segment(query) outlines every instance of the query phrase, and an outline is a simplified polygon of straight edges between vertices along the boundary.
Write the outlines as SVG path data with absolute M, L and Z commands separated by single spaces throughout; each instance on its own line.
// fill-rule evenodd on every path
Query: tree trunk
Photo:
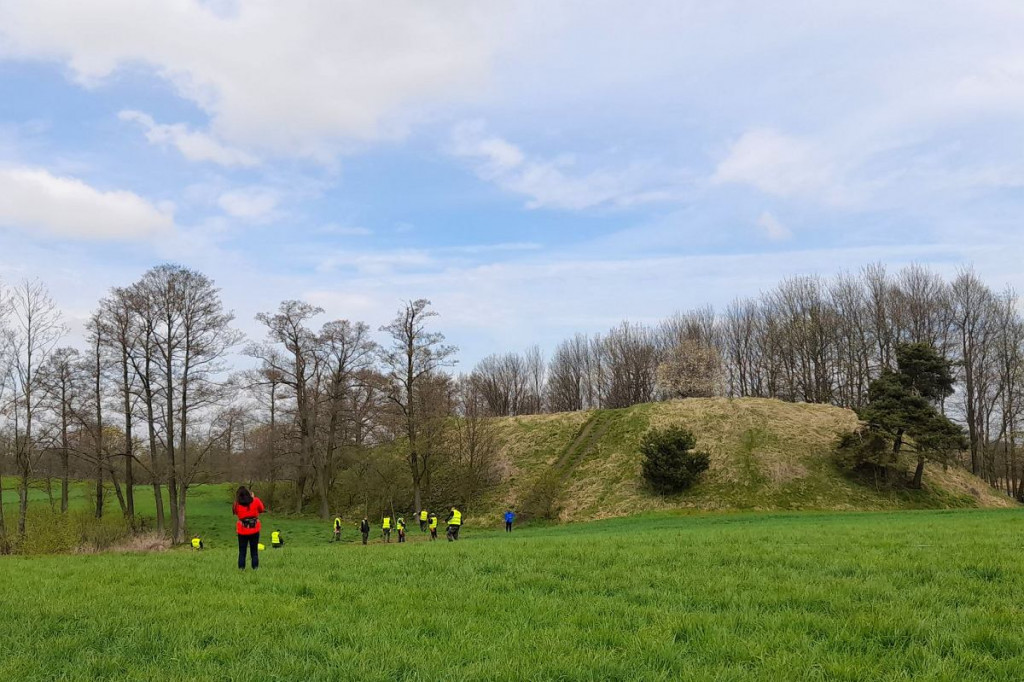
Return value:
M 25 537 L 27 517 L 28 493 L 30 470 L 27 460 L 21 465 L 21 474 L 19 486 L 19 515 L 18 532 L 21 537 Z
M 152 473 L 152 484 L 154 495 L 156 514 L 156 529 L 158 533 L 163 533 L 165 529 L 165 517 L 159 472 L 158 443 L 156 434 L 154 398 L 152 388 L 151 359 L 148 355 L 151 350 L 147 349 L 143 375 L 144 400 L 146 404 L 149 450 Z
M 102 459 L 97 458 L 96 477 L 95 500 L 95 517 L 98 519 L 102 517 L 103 513 L 104 500 L 103 491 L 103 466 Z
M 182 538 L 184 538 L 187 529 L 186 516 L 186 509 L 187 511 L 186 501 L 188 486 L 183 483 L 180 488 L 179 493 L 179 502 L 177 510 L 178 515 L 176 525 Z
M 115 491 L 116 496 L 118 500 L 121 511 L 127 518 L 127 504 L 125 495 L 121 485 L 116 475 L 116 472 L 113 466 L 108 461 L 107 466 L 107 472 L 109 475 Z
M 922 488 L 923 478 L 923 473 L 925 465 L 925 459 L 923 455 L 919 455 L 915 471 L 911 485 L 911 488 L 919 490 Z
M 96 349 L 96 359 L 94 385 L 96 405 L 95 407 L 96 429 L 94 447 L 95 445 L 96 469 L 96 518 L 101 518 L 103 513 L 103 467 L 104 463 L 103 440 L 102 395 L 101 381 L 102 377 L 99 344 L 99 337 L 97 334 Z
M 134 460 L 133 425 L 131 397 L 131 385 L 129 371 L 129 362 L 126 348 L 122 345 L 122 381 L 124 420 L 125 454 L 125 473 L 126 505 L 125 512 L 131 525 L 134 526 L 135 509 L 134 500 L 134 489 L 135 481 L 133 468 Z
M 68 416 L 66 391 L 62 389 L 61 402 L 61 509 L 62 514 L 68 512 L 69 496 L 69 453 L 68 430 Z
M 172 324 L 168 321 L 168 347 L 164 359 L 166 410 L 166 456 L 168 468 L 168 487 L 171 517 L 171 530 L 172 544 L 180 544 L 182 537 L 182 531 L 180 527 L 179 502 L 179 495 L 175 451 L 175 426 L 173 362 L 170 346 L 172 335 Z
M 329 500 L 328 502 L 329 487 L 327 481 L 327 475 L 326 471 L 320 471 L 317 476 L 318 490 L 320 497 L 320 506 L 319 511 L 321 519 L 325 521 L 329 519 Z

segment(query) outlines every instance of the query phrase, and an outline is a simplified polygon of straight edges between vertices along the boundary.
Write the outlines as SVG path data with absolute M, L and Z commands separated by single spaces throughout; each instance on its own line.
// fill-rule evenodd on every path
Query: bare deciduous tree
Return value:
M 417 394 L 432 374 L 454 364 L 455 347 L 444 344 L 445 336 L 439 332 L 428 331 L 426 322 L 438 314 L 430 309 L 430 300 L 420 299 L 407 303 L 392 322 L 380 328 L 391 338 L 391 346 L 381 349 L 380 358 L 388 384 L 388 397 L 400 414 L 404 423 L 407 442 L 407 459 L 413 481 L 414 510 L 418 513 L 422 508 L 422 487 L 425 478 L 429 478 L 430 457 L 418 447 L 418 438 L 423 422 L 418 411 L 419 398 Z
M 66 331 L 59 312 L 43 282 L 26 280 L 11 290 L 11 324 L 8 329 L 7 343 L 12 361 L 16 395 L 14 399 L 15 435 L 15 456 L 19 479 L 19 509 L 18 534 L 24 536 L 27 514 L 29 481 L 37 455 L 34 427 L 42 393 L 39 384 L 38 368 L 45 362 L 58 341 Z M 18 434 L 19 419 L 23 430 Z

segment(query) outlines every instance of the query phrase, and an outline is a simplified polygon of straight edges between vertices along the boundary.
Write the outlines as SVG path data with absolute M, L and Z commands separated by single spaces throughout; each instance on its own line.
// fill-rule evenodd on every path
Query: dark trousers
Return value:
M 362 532 L 362 544 L 366 545 L 368 541 L 369 534 L 368 530 L 367 532 Z
M 512 522 L 510 521 L 506 521 L 505 524 L 506 532 L 512 532 Z
M 258 549 L 259 537 L 259 533 L 248 535 L 238 535 L 238 547 L 239 551 L 238 558 L 238 569 L 244 569 L 246 565 L 246 556 L 247 548 L 251 558 L 251 565 L 253 569 L 257 569 L 259 565 Z
M 420 520 L 420 526 L 421 532 L 426 531 L 427 529 L 427 521 Z
M 430 538 L 432 541 L 437 539 L 437 532 L 436 528 L 430 530 Z

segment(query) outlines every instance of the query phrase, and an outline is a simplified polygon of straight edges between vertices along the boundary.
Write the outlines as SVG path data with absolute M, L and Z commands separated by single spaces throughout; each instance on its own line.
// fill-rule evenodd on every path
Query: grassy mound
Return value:
M 854 427 L 858 421 L 854 412 L 825 405 L 796 404 L 764 399 L 694 399 L 641 405 L 626 409 L 518 417 L 498 420 L 502 462 L 508 481 L 490 503 L 495 508 L 508 503 L 527 513 L 542 515 L 546 512 L 563 520 L 589 520 L 679 507 L 706 510 L 731 509 L 796 510 L 996 507 L 1016 505 L 962 469 L 928 465 L 923 490 L 878 490 L 849 479 L 832 464 L 831 452 L 838 434 Z M 647 492 L 640 474 L 639 440 L 646 429 L 676 424 L 694 431 L 700 448 L 710 453 L 712 466 L 698 485 L 680 496 L 665 498 Z

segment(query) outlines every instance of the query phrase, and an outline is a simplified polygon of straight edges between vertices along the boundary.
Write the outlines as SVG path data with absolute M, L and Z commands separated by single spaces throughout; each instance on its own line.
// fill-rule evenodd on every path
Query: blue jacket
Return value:
M 515 515 L 513 512 L 509 511 L 504 514 L 504 516 L 505 522 L 510 523 L 514 521 Z

